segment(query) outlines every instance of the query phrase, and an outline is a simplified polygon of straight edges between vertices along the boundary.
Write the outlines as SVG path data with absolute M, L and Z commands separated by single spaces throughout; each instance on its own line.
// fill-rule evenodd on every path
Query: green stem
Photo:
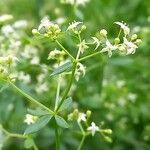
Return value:
M 86 136 L 87 135 L 83 135 L 82 139 L 77 149 L 77 150 L 81 150 L 83 146 Z
M 12 82 L 8 81 L 11 86 L 17 91 L 29 100 L 31 101 L 29 102 L 31 102 L 46 110 L 50 113 L 53 114 L 54 114 L 54 112 L 44 105 L 36 100 L 37 99 L 32 98 L 31 96 L 27 94 L 19 88 L 14 84 Z
M 63 103 L 67 96 L 70 90 L 74 77 L 76 69 L 77 63 L 78 62 L 74 62 L 73 68 L 70 80 L 68 85 L 62 98 L 56 110 L 57 113 L 59 109 Z
M 60 47 L 61 47 L 64 52 L 65 50 L 65 52 L 69 57 L 70 55 L 70 57 L 74 62 L 75 60 L 75 59 L 63 46 L 57 39 L 56 42 Z
M 55 120 L 55 130 L 56 144 L 56 150 L 60 150 L 60 139 L 59 136 L 60 138 L 58 126 Z
M 97 55 L 101 53 L 101 51 L 98 51 L 98 52 L 91 54 L 81 58 L 78 60 L 79 62 L 92 57 Z
M 58 78 L 58 82 L 56 94 L 55 106 L 55 110 L 56 110 L 59 102 L 59 98 L 60 90 L 61 79 L 61 75 L 59 75 Z

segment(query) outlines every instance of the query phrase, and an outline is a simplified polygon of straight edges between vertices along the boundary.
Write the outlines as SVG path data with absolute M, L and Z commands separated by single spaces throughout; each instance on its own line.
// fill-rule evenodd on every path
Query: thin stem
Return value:
M 69 83 L 62 98 L 56 110 L 57 113 L 59 109 L 60 108 L 67 96 L 70 90 L 74 77 L 74 76 L 76 69 L 77 64 L 75 61 L 74 63 L 72 72 Z
M 61 47 L 64 52 L 65 50 L 65 52 L 69 57 L 70 55 L 70 57 L 74 62 L 75 60 L 75 59 L 63 46 L 57 39 L 56 42 L 60 47 Z
M 60 88 L 61 82 L 61 75 L 59 75 L 58 78 L 58 83 L 57 87 L 56 96 L 55 106 L 55 110 L 56 110 L 59 102 Z
M 11 86 L 15 89 L 17 90 L 15 91 L 17 91 L 29 100 L 31 101 L 29 102 L 31 102 L 46 110 L 50 113 L 53 114 L 55 113 L 47 107 L 41 103 L 39 102 L 35 99 L 29 95 L 27 94 L 19 88 L 14 84 L 12 82 L 8 81 Z
M 56 145 L 56 150 L 60 150 L 60 139 L 58 126 L 55 120 L 55 131 Z
M 83 135 L 82 139 L 77 149 L 77 150 L 81 150 L 83 146 L 86 136 L 87 135 Z
M 79 62 L 92 57 L 97 55 L 101 53 L 101 51 L 98 51 L 98 52 L 91 54 L 79 59 L 78 62 L 79 60 Z

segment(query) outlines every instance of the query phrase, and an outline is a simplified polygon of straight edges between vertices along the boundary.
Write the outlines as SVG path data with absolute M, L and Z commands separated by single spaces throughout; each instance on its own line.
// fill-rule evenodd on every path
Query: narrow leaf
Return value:
M 31 109 L 27 109 L 28 113 L 35 116 L 43 116 L 49 114 L 49 112 L 39 109 L 33 109 L 35 110 Z
M 70 97 L 66 99 L 65 99 L 59 110 L 59 112 L 67 109 L 71 106 L 72 102 L 72 98 Z
M 69 128 L 69 124 L 61 117 L 57 115 L 55 117 L 56 122 L 58 125 L 59 126 L 63 128 Z
M 67 62 L 55 69 L 54 70 L 52 74 L 49 76 L 53 76 L 59 74 L 60 74 L 66 71 L 72 67 L 72 63 L 70 62 L 71 61 Z
M 24 133 L 25 134 L 30 134 L 38 131 L 48 124 L 49 120 L 50 121 L 52 117 L 51 115 L 46 115 L 41 117 L 35 122 L 35 123 L 28 126 Z

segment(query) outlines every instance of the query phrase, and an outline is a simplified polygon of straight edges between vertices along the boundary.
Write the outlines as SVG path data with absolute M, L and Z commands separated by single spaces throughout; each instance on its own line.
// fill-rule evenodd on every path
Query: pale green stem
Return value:
M 57 39 L 56 42 L 62 49 L 69 57 L 70 55 L 70 57 L 74 62 L 75 60 L 75 59 L 63 46 Z
M 77 149 L 77 150 L 81 150 L 83 146 L 86 136 L 87 135 L 83 135 L 82 138 L 82 139 Z
M 47 107 L 41 103 L 39 102 L 35 99 L 29 95 L 27 94 L 19 88 L 14 84 L 12 82 L 8 81 L 9 84 L 17 91 L 25 97 L 32 103 L 36 104 L 37 105 L 45 110 L 47 110 L 50 114 L 54 114 L 54 112 Z
M 79 59 L 78 62 L 79 60 L 79 62 L 92 57 L 97 55 L 101 53 L 101 51 L 98 51 L 98 52 L 91 54 Z
M 60 138 L 58 125 L 57 124 L 55 119 L 55 131 L 56 145 L 56 150 L 60 150 Z
M 58 78 L 58 83 L 57 87 L 56 96 L 55 106 L 55 110 L 56 110 L 58 106 L 59 100 L 60 96 L 59 98 L 60 93 L 61 79 L 61 75 L 59 75 Z

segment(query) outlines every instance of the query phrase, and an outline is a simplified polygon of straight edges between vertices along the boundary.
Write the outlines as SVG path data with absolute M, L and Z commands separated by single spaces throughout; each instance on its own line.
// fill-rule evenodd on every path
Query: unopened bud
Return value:
M 115 38 L 114 40 L 115 44 L 119 44 L 120 43 L 120 39 L 119 38 Z
M 104 29 L 103 28 L 100 32 L 100 35 L 104 37 L 108 36 L 107 35 L 107 31 Z
M 137 39 L 138 35 L 137 37 L 137 34 L 133 34 L 131 37 L 131 40 L 133 40 Z

